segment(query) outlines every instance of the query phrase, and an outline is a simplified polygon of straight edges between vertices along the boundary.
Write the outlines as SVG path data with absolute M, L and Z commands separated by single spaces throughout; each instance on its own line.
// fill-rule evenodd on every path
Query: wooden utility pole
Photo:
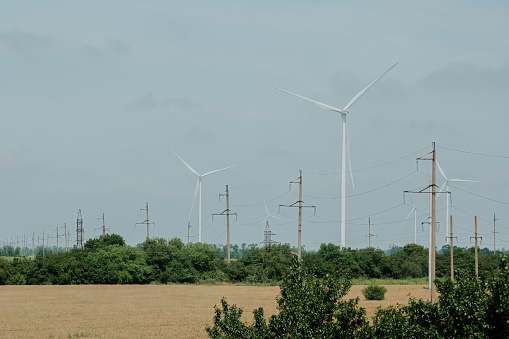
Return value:
M 45 256 L 45 250 L 44 246 L 45 248 L 44 239 L 44 231 L 43 229 L 42 243 L 43 257 Z
M 32 245 L 32 257 L 35 257 L 35 249 L 34 251 L 35 243 L 35 232 L 33 232 Z
M 311 207 L 315 209 L 315 214 L 316 212 L 316 206 L 303 206 L 302 195 L 302 170 L 299 170 L 299 176 L 298 181 L 294 181 L 290 182 L 290 186 L 291 188 L 291 184 L 299 184 L 299 201 L 289 205 L 279 205 L 279 207 L 298 207 L 299 209 L 298 230 L 298 251 L 297 255 L 300 261 L 301 257 L 301 242 L 302 220 L 302 208 L 305 207 Z
M 188 238 L 187 242 L 187 246 L 189 246 L 190 232 L 191 225 L 190 224 L 190 220 L 188 223 L 188 227 L 187 238 Z
M 234 214 L 237 218 L 237 213 L 230 213 L 229 204 L 229 194 L 228 185 L 226 185 L 226 190 L 224 194 L 219 194 L 219 198 L 222 196 L 226 196 L 226 210 L 221 213 L 217 214 L 212 214 L 212 219 L 214 215 L 226 215 L 227 219 L 227 262 L 230 263 L 230 237 L 229 216 Z
M 59 253 L 58 238 L 59 238 L 58 231 L 58 225 L 56 228 L 57 237 L 56 235 L 56 245 L 57 243 L 56 248 L 56 252 Z
M 482 241 L 482 237 L 478 237 L 477 234 L 477 216 L 475 216 L 475 254 L 475 268 L 476 278 L 478 278 L 478 243 L 477 239 L 480 238 L 481 238 Z

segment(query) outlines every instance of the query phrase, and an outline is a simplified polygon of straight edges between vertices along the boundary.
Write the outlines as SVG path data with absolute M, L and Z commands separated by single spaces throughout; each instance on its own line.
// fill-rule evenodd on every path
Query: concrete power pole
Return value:
M 149 240 L 149 224 L 151 224 L 155 225 L 155 223 L 149 221 L 149 212 L 148 201 L 146 204 L 146 208 L 140 209 L 140 211 L 146 210 L 146 215 L 147 217 L 145 221 L 140 223 L 135 223 L 138 224 L 146 224 L 147 230 L 147 238 L 145 239 Z
M 373 225 L 370 221 L 370 216 L 368 219 L 368 247 L 371 248 L 371 236 L 376 236 L 378 235 L 371 234 L 370 228 L 371 230 L 371 225 Z
M 229 204 L 229 194 L 228 185 L 226 185 L 226 190 L 224 194 L 220 194 L 219 198 L 222 196 L 226 196 L 226 210 L 221 213 L 217 214 L 212 214 L 212 219 L 214 215 L 226 215 L 227 219 L 227 262 L 230 263 L 230 237 L 229 216 L 234 214 L 237 218 L 237 213 L 230 213 Z
M 494 244 L 493 253 L 496 254 L 496 239 L 495 241 L 496 233 L 495 229 L 496 225 L 496 221 L 495 214 L 494 212 L 494 223 L 493 221 L 494 227 L 493 233 L 494 235 Z
M 105 223 L 104 213 L 102 213 L 102 219 L 103 223 L 102 230 L 102 236 L 105 236 L 106 233 L 104 232 L 106 232 Z M 147 209 L 148 211 L 148 206 Z M 148 217 L 147 218 L 148 220 Z
M 454 282 L 454 273 L 453 254 L 453 250 L 454 252 L 453 245 L 453 238 L 457 238 L 458 237 L 453 237 L 453 230 L 452 215 L 450 215 L 450 236 L 445 239 L 450 238 L 450 261 L 451 271 L 450 278 L 451 276 L 451 281 Z
M 429 252 L 430 250 L 429 265 L 429 277 L 431 296 L 431 302 L 434 303 L 435 301 L 435 286 L 434 282 L 435 278 L 436 242 L 436 174 L 436 149 L 434 141 L 432 144 L 433 148 L 432 152 L 427 154 L 432 154 L 432 158 L 421 157 L 417 158 L 417 164 L 419 160 L 432 160 L 432 180 L 430 185 L 418 191 L 404 191 L 404 193 L 426 193 L 431 194 L 431 202 L 430 211 L 431 209 L 430 241 Z M 426 192 L 429 187 L 431 192 Z
M 290 190 L 291 188 L 291 184 L 299 184 L 299 201 L 289 205 L 279 205 L 279 209 L 281 207 L 299 207 L 298 236 L 298 251 L 297 255 L 300 261 L 301 257 L 301 242 L 302 220 L 302 208 L 305 207 L 310 207 L 314 208 L 316 215 L 316 206 L 303 206 L 302 195 L 302 170 L 299 170 L 299 176 L 298 181 L 294 181 L 290 182 Z

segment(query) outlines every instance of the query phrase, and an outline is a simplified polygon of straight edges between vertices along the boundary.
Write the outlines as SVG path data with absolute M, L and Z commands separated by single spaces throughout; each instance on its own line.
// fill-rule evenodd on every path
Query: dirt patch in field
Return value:
M 205 326 L 212 323 L 214 312 L 214 305 L 220 305 L 221 297 L 225 296 L 229 304 L 235 304 L 244 309 L 243 320 L 252 322 L 252 311 L 260 306 L 264 308 L 266 317 L 276 313 L 276 297 L 279 292 L 279 287 L 262 287 L 219 285 L 207 286 L 173 285 L 84 285 L 80 286 L 0 286 L 0 301 L 1 309 L 0 338 L 66 338 L 70 337 L 107 338 L 207 338 Z M 361 297 L 360 306 L 366 308 L 368 316 L 372 316 L 378 306 L 385 306 L 408 303 L 409 294 L 417 298 L 429 299 L 429 291 L 422 285 L 387 285 L 386 301 L 365 301 L 360 290 L 365 286 L 356 285 L 351 288 L 347 298 Z

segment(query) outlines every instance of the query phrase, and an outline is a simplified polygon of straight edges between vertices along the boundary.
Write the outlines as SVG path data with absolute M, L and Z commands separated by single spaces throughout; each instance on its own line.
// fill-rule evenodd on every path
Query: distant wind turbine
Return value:
M 449 184 L 452 182 L 480 182 L 478 181 L 462 179 L 448 179 L 437 160 L 436 164 L 442 176 L 444 177 L 445 181 L 441 188 L 439 192 L 446 192 L 446 233 L 449 228 L 449 221 L 450 217 L 449 212 L 449 204 L 450 199 L 449 188 Z M 445 187 L 445 191 L 444 191 L 444 187 Z
M 397 63 L 392 66 L 384 73 L 379 77 L 358 93 L 357 93 L 343 109 L 341 109 L 313 100 L 279 88 L 275 87 L 276 89 L 295 96 L 314 104 L 319 107 L 334 112 L 340 113 L 342 118 L 342 154 L 341 175 L 342 173 L 341 182 L 341 198 L 340 196 L 341 204 L 341 248 L 346 248 L 346 242 L 345 238 L 346 234 L 346 204 L 345 200 L 346 196 L 346 155 L 348 155 L 348 161 L 353 187 L 354 185 L 353 176 L 351 168 L 350 153 L 349 154 L 348 135 L 346 121 L 346 116 L 351 106 L 370 88 L 388 72 L 397 65 Z
M 202 178 L 208 175 L 224 170 L 235 167 L 235 165 L 207 172 L 201 175 L 196 171 L 176 153 L 177 152 L 172 151 L 186 166 L 188 169 L 198 177 L 197 185 L 195 191 L 191 208 L 190 215 L 191 216 L 197 192 L 199 191 L 199 231 L 198 240 L 201 244 L 202 220 L 201 214 L 202 206 Z

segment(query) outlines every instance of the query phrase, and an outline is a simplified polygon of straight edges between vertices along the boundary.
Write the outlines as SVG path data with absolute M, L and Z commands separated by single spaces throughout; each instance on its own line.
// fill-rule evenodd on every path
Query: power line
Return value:
M 497 155 L 481 153 L 467 151 L 455 149 L 450 148 L 442 146 L 437 146 L 440 148 L 452 151 L 470 154 L 475 155 L 490 157 L 500 158 L 509 159 L 509 156 Z
M 482 198 L 486 200 L 487 200 L 509 206 L 509 203 L 504 202 L 494 199 L 482 196 L 481 195 L 470 192 L 463 189 L 461 189 L 455 186 L 453 186 L 454 188 L 466 193 L 470 194 L 477 197 Z
M 412 156 L 423 151 L 424 150 L 429 148 L 429 146 L 426 147 L 419 150 L 406 155 L 390 161 L 380 164 L 365 168 L 351 171 L 347 171 L 346 173 L 352 173 L 365 171 L 384 166 L 401 160 L 410 156 Z M 305 172 L 305 174 L 314 175 L 318 175 L 322 176 L 329 175 L 337 175 L 341 174 L 341 172 L 321 173 Z

